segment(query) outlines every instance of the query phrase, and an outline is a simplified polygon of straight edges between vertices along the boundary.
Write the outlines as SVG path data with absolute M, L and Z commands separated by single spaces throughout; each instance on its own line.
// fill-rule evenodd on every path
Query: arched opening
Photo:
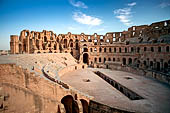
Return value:
M 95 58 L 94 60 L 95 64 L 97 62 L 97 58 Z
M 106 66 L 107 70 L 109 67 L 107 64 Z
M 127 48 L 125 48 L 125 53 L 127 53 Z
M 112 52 L 112 50 L 113 49 L 109 48 L 109 52 Z
M 121 48 L 119 48 L 119 52 L 121 53 Z
M 86 100 L 82 99 L 80 99 L 80 100 L 82 104 L 83 109 L 83 113 L 88 113 L 88 102 Z
M 44 42 L 47 42 L 47 37 L 45 35 L 44 40 Z
M 106 48 L 104 48 L 104 52 L 106 52 Z
M 70 46 L 71 47 L 73 47 L 73 43 L 71 41 Z
M 70 95 L 66 95 L 68 96 L 63 97 L 61 101 L 61 102 L 64 106 L 66 111 L 66 113 L 79 113 L 79 110 L 78 105 L 76 101 L 74 101 L 73 97 Z
M 131 52 L 134 52 L 134 48 L 132 46 L 131 48 Z
M 64 48 L 67 48 L 67 39 L 64 39 Z
M 157 71 L 160 71 L 160 62 L 157 62 Z
M 89 64 L 88 63 L 88 54 L 86 53 L 84 54 L 83 55 L 83 63 Z
M 101 62 L 101 57 L 99 57 L 99 62 Z
M 84 48 L 84 52 L 88 52 L 88 49 L 86 48 Z
M 123 58 L 123 65 L 126 65 L 126 58 Z
M 73 40 L 71 38 L 69 42 L 70 43 L 70 47 L 73 47 Z
M 111 61 L 111 58 L 108 58 L 108 61 Z
M 57 48 L 55 44 L 54 46 L 54 50 L 57 50 Z
M 132 59 L 130 57 L 129 59 L 129 65 L 133 64 L 132 63 Z

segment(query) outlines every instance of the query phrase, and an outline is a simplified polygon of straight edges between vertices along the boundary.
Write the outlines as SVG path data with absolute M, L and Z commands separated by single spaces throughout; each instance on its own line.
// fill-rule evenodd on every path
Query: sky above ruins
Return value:
M 0 49 L 9 49 L 10 45 L 9 40 L 10 42 L 10 35 L 19 35 L 21 30 L 26 29 L 33 31 L 51 30 L 58 34 L 63 33 L 71 32 L 77 34 L 84 32 L 86 34 L 91 34 L 96 33 L 104 35 L 107 32 L 120 31 L 127 30 L 131 26 L 136 25 L 151 24 L 151 23 L 165 20 L 170 19 L 170 0 L 0 0 Z

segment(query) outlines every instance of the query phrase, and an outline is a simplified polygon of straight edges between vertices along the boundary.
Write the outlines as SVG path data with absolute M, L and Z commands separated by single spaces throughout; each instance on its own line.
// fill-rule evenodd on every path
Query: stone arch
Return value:
M 89 62 L 88 63 L 89 55 L 86 53 L 84 53 L 83 56 L 83 63 L 84 63 L 88 64 Z
M 63 104 L 66 111 L 66 113 L 79 113 L 79 109 L 78 105 L 76 101 L 74 101 L 73 97 L 70 95 L 66 95 L 68 96 L 64 96 L 61 100 L 62 105 Z
M 89 109 L 88 106 L 88 102 L 86 100 L 82 99 L 80 99 L 80 100 L 82 104 L 83 109 L 83 113 L 88 113 Z
M 127 53 L 127 48 L 125 46 L 125 53 Z
M 88 49 L 86 48 L 82 48 L 85 50 L 82 52 L 88 52 Z
M 95 64 L 97 62 L 97 58 L 95 56 L 94 60 Z
M 69 42 L 71 48 L 72 46 L 73 48 L 73 40 L 71 38 Z
M 67 39 L 64 39 L 64 48 L 67 48 Z
M 47 42 L 47 37 L 45 35 L 44 40 L 44 42 Z
M 123 65 L 126 65 L 126 58 L 123 58 L 122 61 L 123 61 Z
M 109 48 L 109 52 L 112 52 L 112 48 Z
M 111 61 L 111 58 L 109 56 L 108 61 Z
M 128 60 L 128 64 L 131 65 L 132 63 L 132 58 L 129 58 Z

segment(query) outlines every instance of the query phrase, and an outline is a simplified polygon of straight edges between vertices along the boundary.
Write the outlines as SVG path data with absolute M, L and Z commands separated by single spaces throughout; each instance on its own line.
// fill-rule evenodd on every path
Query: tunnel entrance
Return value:
M 73 97 L 70 95 L 66 95 L 68 96 L 63 97 L 61 101 L 62 105 L 63 103 L 66 111 L 66 113 L 79 113 L 79 109 L 78 105 L 76 101 L 74 101 Z
M 80 99 L 80 100 L 82 104 L 83 109 L 83 113 L 88 113 L 88 102 L 86 100 L 82 99 Z
M 83 63 L 88 64 L 88 55 L 89 54 L 85 53 L 83 55 Z

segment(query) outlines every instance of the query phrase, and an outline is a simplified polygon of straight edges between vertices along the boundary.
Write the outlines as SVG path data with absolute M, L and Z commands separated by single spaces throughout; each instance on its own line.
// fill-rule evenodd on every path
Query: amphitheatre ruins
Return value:
M 10 54 L 0 56 L 0 113 L 170 113 L 170 20 L 164 20 L 166 21 L 156 22 L 149 25 L 132 26 L 125 31 L 119 32 L 109 32 L 104 35 L 100 35 L 96 33 L 90 35 L 82 33 L 80 34 L 73 34 L 70 32 L 58 35 L 51 31 L 44 30 L 41 32 L 25 30 L 21 31 L 20 35 L 10 35 Z

